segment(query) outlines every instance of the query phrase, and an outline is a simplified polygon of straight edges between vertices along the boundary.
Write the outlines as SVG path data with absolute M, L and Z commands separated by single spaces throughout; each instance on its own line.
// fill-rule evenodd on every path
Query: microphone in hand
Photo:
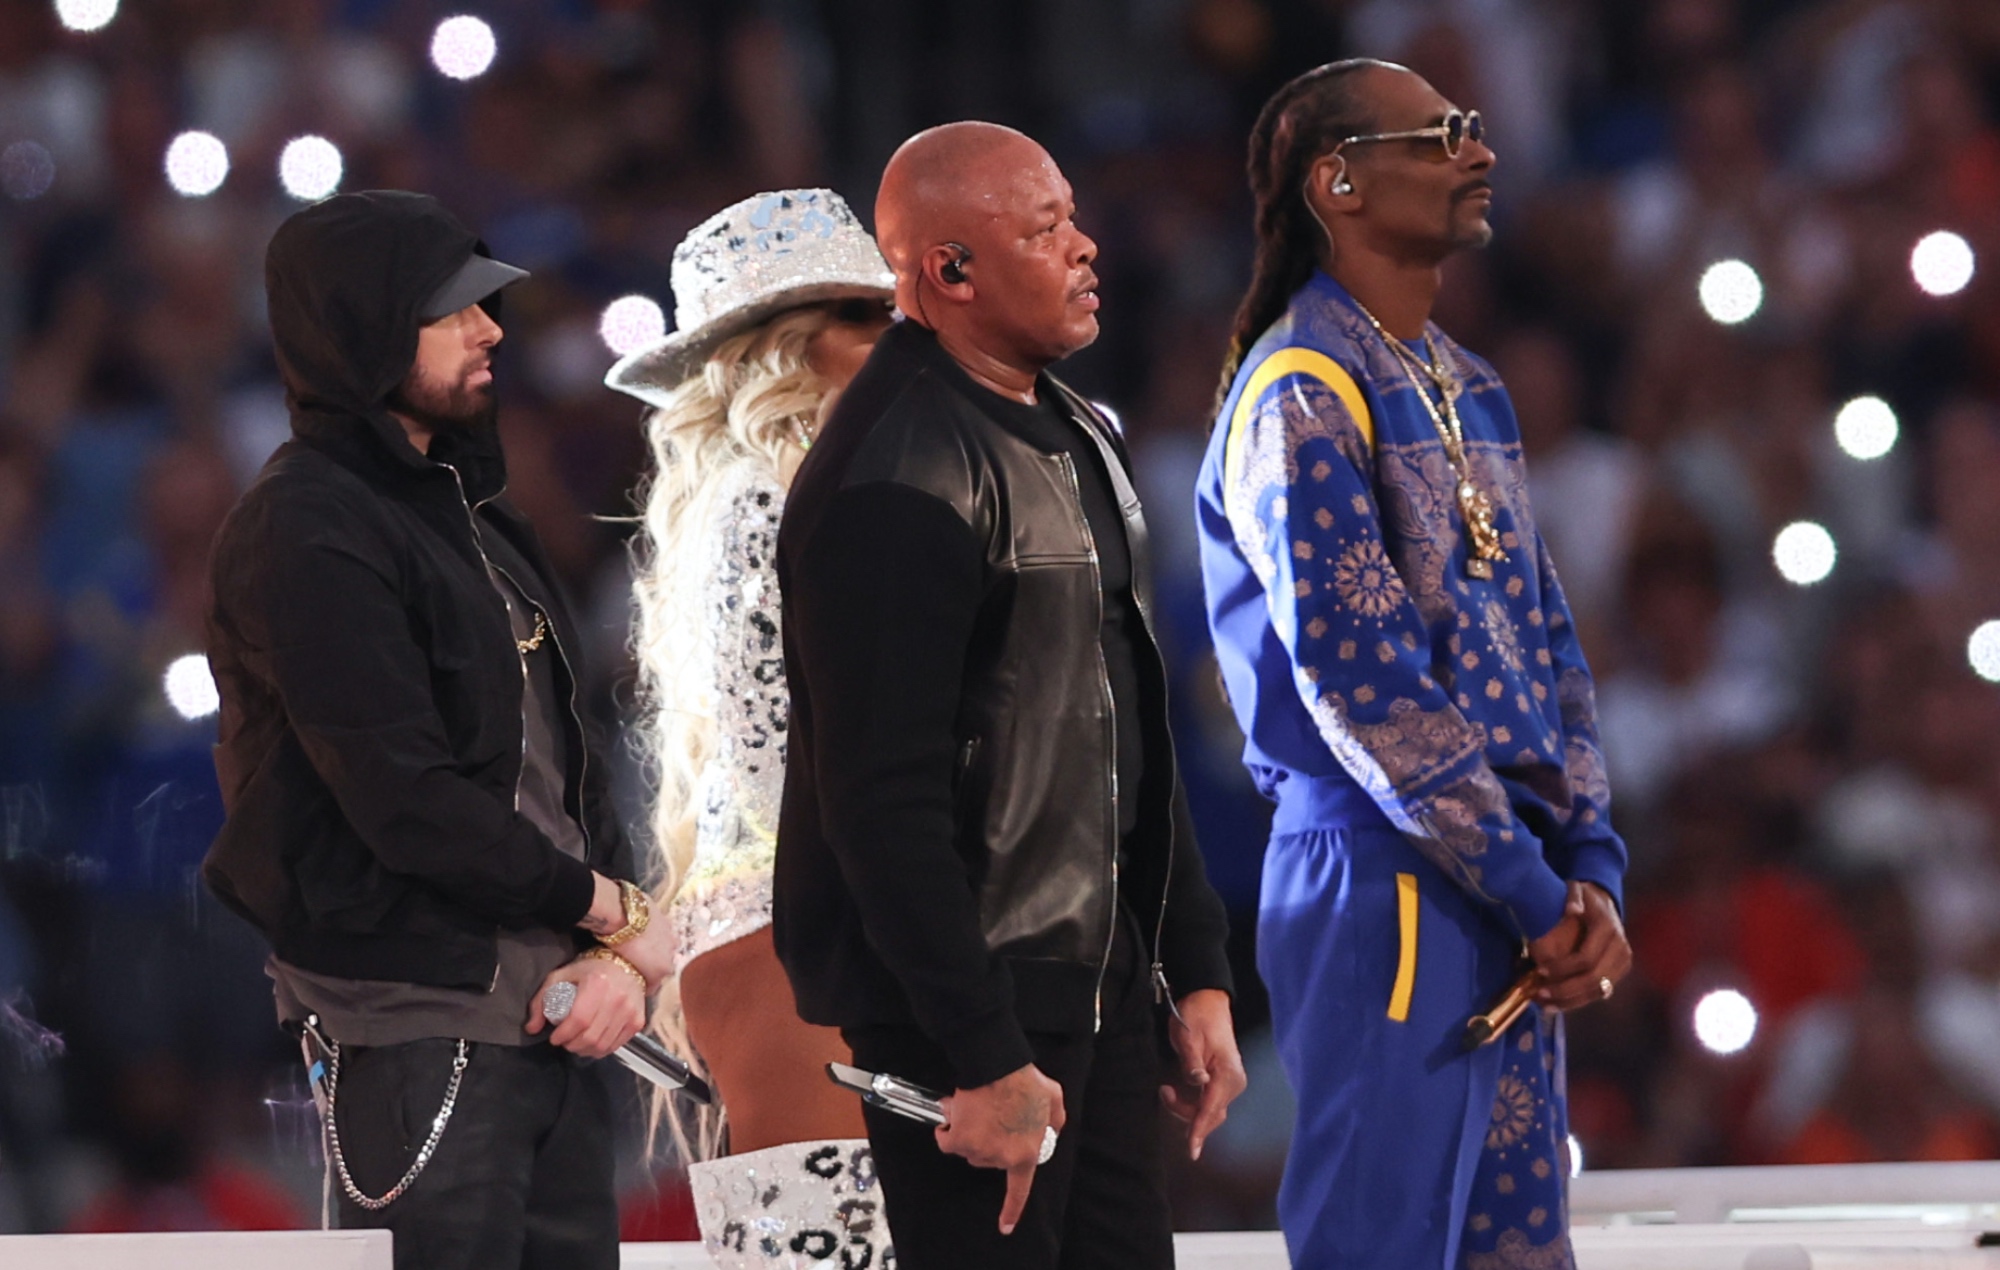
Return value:
M 651 1036 L 641 1031 L 619 1049 L 614 1056 L 626 1067 L 656 1084 L 679 1091 L 698 1102 L 710 1105 L 714 1100 L 711 1088 L 686 1062 L 673 1054 Z M 573 1010 L 577 994 L 576 984 L 559 980 L 543 992 L 542 1014 L 545 1020 L 552 1025 L 562 1022 Z

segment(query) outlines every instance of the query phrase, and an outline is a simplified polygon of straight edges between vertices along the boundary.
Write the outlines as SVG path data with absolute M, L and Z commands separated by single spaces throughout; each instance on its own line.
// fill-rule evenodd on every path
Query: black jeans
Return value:
M 999 1235 L 998 1219 L 1005 1192 L 1005 1174 L 939 1151 L 930 1127 L 867 1106 L 864 1112 L 901 1270 L 1162 1270 L 1174 1264 L 1158 1089 L 1163 1080 L 1150 987 L 1127 923 L 1122 923 L 1105 983 L 1103 1028 L 1096 1036 L 1029 1033 L 1037 1067 L 1062 1087 L 1068 1119 L 1052 1161 L 1037 1170 L 1022 1218 L 1012 1236 Z M 913 1029 L 868 1027 L 843 1030 L 858 1065 L 948 1092 L 954 1082 L 941 1049 Z
M 546 1043 L 522 1047 L 472 1044 L 454 1111 L 431 1159 L 412 1187 L 388 1207 L 371 1212 L 351 1203 L 335 1179 L 340 1228 L 389 1228 L 397 1270 L 497 1270 L 515 1267 L 555 1270 L 617 1270 L 619 1251 L 611 1101 L 602 1073 Z M 365 1195 L 379 1197 L 400 1180 L 429 1134 L 449 1081 L 456 1041 L 429 1039 L 393 1046 L 343 1049 L 337 1099 L 339 1137 L 353 1182 Z

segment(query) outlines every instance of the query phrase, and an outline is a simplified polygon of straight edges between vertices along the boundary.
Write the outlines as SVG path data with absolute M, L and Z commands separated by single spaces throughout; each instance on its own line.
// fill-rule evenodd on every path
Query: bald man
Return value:
M 877 200 L 878 231 L 906 318 L 882 338 L 810 450 L 788 499 L 778 550 L 792 728 L 776 870 L 775 940 L 806 1020 L 841 1027 L 859 1065 L 945 1091 L 950 1126 L 936 1131 L 868 1108 L 868 1125 L 902 1268 L 1153 1266 L 1173 1263 L 1158 1108 L 1163 1100 L 1188 1123 L 1193 1154 L 1245 1084 L 1231 1024 L 1225 921 L 1190 830 L 1168 731 L 1164 673 L 1150 624 L 1145 527 L 1118 432 L 1046 368 L 1097 337 L 1096 246 L 1075 224 L 1071 189 L 1052 159 L 1029 137 L 991 124 L 961 123 L 918 134 L 891 158 Z M 1036 1167 L 1047 1128 L 1059 1130 L 1053 1155 Z

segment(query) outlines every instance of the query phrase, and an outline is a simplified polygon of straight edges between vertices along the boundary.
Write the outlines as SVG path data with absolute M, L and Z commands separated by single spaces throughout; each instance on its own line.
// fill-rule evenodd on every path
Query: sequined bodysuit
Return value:
M 694 859 L 670 908 L 679 964 L 770 924 L 776 825 L 782 792 L 789 708 L 780 631 L 780 599 L 773 557 L 785 493 L 773 474 L 746 459 L 718 491 L 712 519 L 700 547 L 706 560 L 701 663 L 713 674 L 707 697 L 713 703 L 717 730 L 716 747 L 699 778 L 695 793 L 699 808 Z

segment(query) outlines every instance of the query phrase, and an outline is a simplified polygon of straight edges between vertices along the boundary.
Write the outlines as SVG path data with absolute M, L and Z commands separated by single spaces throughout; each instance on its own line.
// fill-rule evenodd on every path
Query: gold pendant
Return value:
M 1494 510 L 1490 499 L 1469 480 L 1463 478 L 1458 482 L 1456 493 L 1468 540 L 1467 571 L 1470 576 L 1481 579 L 1490 579 L 1493 575 L 1492 562 L 1506 560 L 1507 556 L 1500 543 L 1494 524 Z

